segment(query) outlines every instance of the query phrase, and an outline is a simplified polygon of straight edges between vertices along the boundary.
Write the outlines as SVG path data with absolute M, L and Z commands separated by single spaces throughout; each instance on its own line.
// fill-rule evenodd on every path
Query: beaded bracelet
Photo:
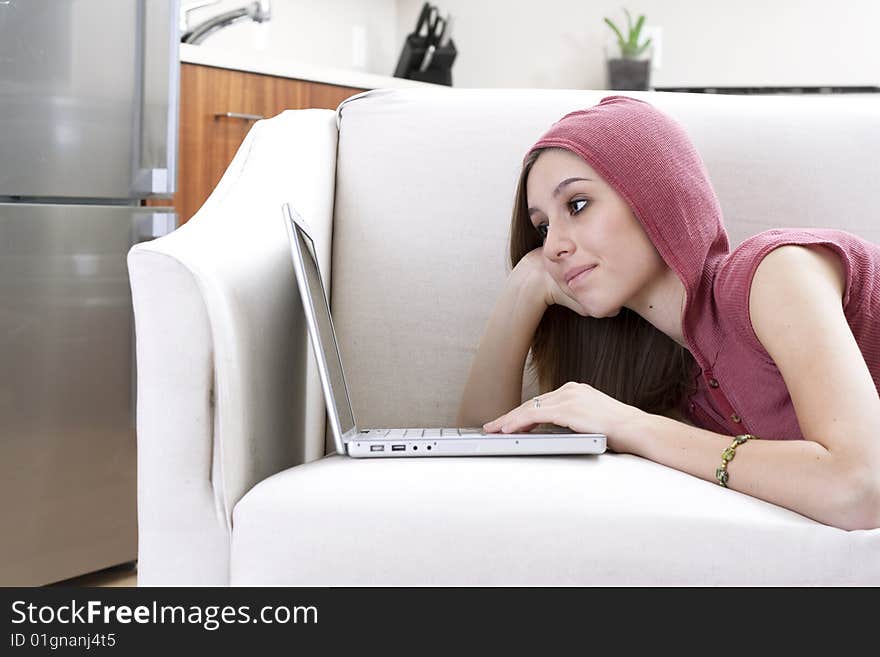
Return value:
M 729 476 L 727 469 L 728 462 L 734 459 L 736 448 L 750 439 L 759 439 L 759 437 L 749 434 L 736 435 L 730 446 L 725 449 L 722 454 L 722 461 L 721 466 L 716 469 L 715 475 L 718 482 L 721 486 L 727 487 Z

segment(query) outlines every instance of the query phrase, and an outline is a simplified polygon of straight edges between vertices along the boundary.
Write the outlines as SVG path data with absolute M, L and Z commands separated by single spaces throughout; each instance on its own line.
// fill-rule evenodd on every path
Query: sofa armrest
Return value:
M 289 110 L 254 125 L 215 190 L 191 220 L 167 236 L 134 246 L 128 256 L 137 338 L 137 393 L 139 556 L 139 583 L 227 583 L 232 508 L 254 484 L 283 469 L 324 456 L 324 403 L 299 298 L 281 206 L 287 200 L 310 222 L 326 289 L 330 289 L 330 251 L 338 132 L 334 110 Z

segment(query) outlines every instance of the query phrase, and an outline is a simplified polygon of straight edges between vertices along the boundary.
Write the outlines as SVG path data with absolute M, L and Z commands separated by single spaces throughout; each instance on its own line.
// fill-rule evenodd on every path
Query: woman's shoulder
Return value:
M 716 302 L 723 305 L 733 304 L 737 306 L 747 307 L 748 296 L 756 270 L 767 255 L 783 246 L 802 247 L 818 254 L 845 275 L 848 283 L 856 260 L 876 260 L 876 266 L 880 269 L 880 247 L 846 231 L 835 229 L 809 228 L 792 228 L 788 229 L 770 229 L 747 238 L 727 255 L 718 268 L 713 285 Z
M 774 253 L 772 260 L 789 262 L 801 249 L 809 254 L 807 258 L 801 258 L 806 266 L 811 261 L 824 266 L 827 273 L 841 289 L 844 306 L 848 304 L 851 290 L 854 270 L 859 269 L 855 261 L 863 259 L 859 254 L 871 243 L 848 232 L 836 229 L 792 228 L 788 229 L 770 229 L 747 238 L 727 255 L 718 268 L 713 283 L 713 296 L 721 317 L 736 334 L 762 352 L 758 346 L 749 314 L 749 302 L 757 271 L 769 254 Z M 763 269 L 771 269 L 769 261 Z M 880 268 L 880 258 L 876 264 Z

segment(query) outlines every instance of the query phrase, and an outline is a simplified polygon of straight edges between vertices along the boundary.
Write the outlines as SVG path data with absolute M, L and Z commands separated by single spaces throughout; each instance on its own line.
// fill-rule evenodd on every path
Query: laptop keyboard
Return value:
M 472 435 L 481 435 L 485 432 L 480 428 L 402 428 L 398 429 L 374 429 L 360 431 L 370 438 L 384 438 L 388 439 L 401 438 L 421 438 L 444 437 L 456 437 Z

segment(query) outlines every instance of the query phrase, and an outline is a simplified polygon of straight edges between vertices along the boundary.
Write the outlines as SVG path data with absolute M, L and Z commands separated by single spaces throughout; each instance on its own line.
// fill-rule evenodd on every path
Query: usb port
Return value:
M 370 451 L 373 452 L 379 452 L 384 451 L 384 445 L 379 444 L 377 445 L 371 445 L 370 447 Z
M 400 444 L 398 445 L 392 445 L 392 451 L 405 451 L 405 445 Z

